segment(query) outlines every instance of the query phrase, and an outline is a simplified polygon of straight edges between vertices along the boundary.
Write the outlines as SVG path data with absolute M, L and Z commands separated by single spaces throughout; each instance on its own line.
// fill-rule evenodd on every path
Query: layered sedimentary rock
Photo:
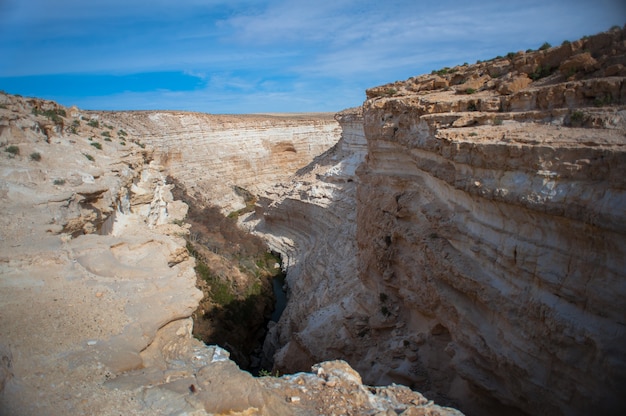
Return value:
M 459 67 L 370 90 L 364 108 L 364 126 L 368 144 L 368 160 L 359 170 L 358 209 L 359 276 L 369 290 L 379 293 L 382 313 L 405 326 L 387 332 L 388 337 L 419 341 L 418 355 L 433 390 L 454 398 L 471 412 L 499 411 L 498 404 L 530 414 L 617 414 L 625 409 L 621 393 L 626 386 L 626 334 L 624 328 L 626 284 L 626 88 L 624 62 L 626 50 L 623 31 L 617 30 L 541 52 L 523 53 L 473 66 Z
M 351 335 L 354 330 L 343 330 L 344 325 L 353 326 L 348 317 L 360 307 L 362 286 L 357 278 L 356 215 L 356 169 L 362 162 L 366 153 L 366 145 L 363 133 L 361 112 L 359 108 L 338 113 L 337 119 L 342 128 L 342 135 L 337 145 L 318 157 L 305 169 L 300 170 L 287 182 L 268 190 L 260 200 L 254 214 L 242 219 L 243 224 L 264 237 L 273 249 L 281 253 L 287 273 L 288 305 L 279 323 L 271 329 L 265 343 L 265 352 L 268 364 L 273 361 L 278 371 L 298 371 L 308 368 L 320 357 L 338 356 L 357 347 Z
M 218 206 L 228 213 L 245 207 L 245 201 L 234 189 L 239 186 L 255 195 L 272 186 L 287 179 L 297 170 L 307 165 L 315 157 L 334 145 L 339 138 L 339 127 L 331 114 L 277 115 L 214 115 L 195 113 L 167 112 L 125 112 L 101 114 L 127 127 L 127 132 L 154 147 L 153 158 L 167 169 L 168 173 L 186 186 L 189 193 L 207 199 L 212 204 Z
M 245 219 L 287 257 L 290 304 L 266 341 L 266 349 L 278 369 L 300 369 L 315 361 L 340 357 L 349 361 L 370 384 L 400 382 L 477 414 L 583 414 L 596 411 L 618 415 L 625 407 L 620 395 L 626 384 L 624 317 L 626 224 L 624 175 L 626 135 L 624 34 L 618 30 L 541 51 L 516 53 L 476 65 L 455 67 L 369 90 L 362 117 L 352 111 L 338 117 L 344 136 L 336 147 L 285 183 L 269 191 L 256 210 L 262 220 Z M 339 149 L 347 149 L 348 137 L 357 138 L 359 159 L 368 152 L 357 172 L 337 160 Z M 330 172 L 344 172 L 345 182 L 332 182 Z
M 310 372 L 281 377 L 256 378 L 240 370 L 221 347 L 204 345 L 191 336 L 191 316 L 202 294 L 195 287 L 194 261 L 185 248 L 187 205 L 173 199 L 164 167 L 153 160 L 153 148 L 131 132 L 130 126 L 116 117 L 64 108 L 48 101 L 0 95 L 0 204 L 3 215 L 0 220 L 0 415 L 66 414 L 133 415 L 208 415 L 217 414 L 244 415 L 390 414 L 460 415 L 456 410 L 443 408 L 402 386 L 371 388 L 363 385 L 358 374 L 344 361 L 320 363 Z

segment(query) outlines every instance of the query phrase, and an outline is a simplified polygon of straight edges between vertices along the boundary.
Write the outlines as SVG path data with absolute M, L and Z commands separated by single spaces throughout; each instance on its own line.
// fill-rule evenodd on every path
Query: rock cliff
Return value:
M 256 196 L 266 189 L 286 180 L 297 170 L 309 164 L 313 158 L 334 145 L 339 138 L 339 127 L 333 118 L 333 114 L 289 115 L 214 115 L 195 113 L 169 112 L 120 112 L 116 113 L 98 113 L 126 127 L 127 132 L 154 148 L 153 158 L 166 168 L 167 172 L 187 187 L 189 193 L 220 207 L 226 213 L 246 207 L 244 198 L 235 191 L 235 187 L 243 188 Z
M 1 199 L 0 352 L 0 405 L 5 414 L 78 413 L 127 414 L 456 414 L 403 387 L 369 388 L 362 385 L 404 384 L 443 404 L 457 406 L 471 414 L 623 414 L 626 406 L 620 395 L 626 386 L 625 283 L 626 255 L 626 41 L 623 30 L 616 29 L 589 38 L 456 67 L 370 89 L 364 106 L 332 115 L 221 116 L 174 112 L 87 112 L 41 100 L 0 95 Z M 271 327 L 265 342 L 265 361 L 281 372 L 304 371 L 326 359 L 310 373 L 258 378 L 240 371 L 221 348 L 205 346 L 192 338 L 190 317 L 200 298 L 193 273 L 194 262 L 185 249 L 187 205 L 173 199 L 167 175 L 175 177 L 200 204 L 212 204 L 237 217 L 241 227 L 263 237 L 283 258 L 290 301 L 279 322 Z
M 212 123 L 216 117 L 177 113 L 113 114 L 68 109 L 48 101 L 0 94 L 0 205 L 4 215 L 0 219 L 0 415 L 77 414 L 126 415 L 228 415 L 405 414 L 459 415 L 458 410 L 442 408 L 403 386 L 372 388 L 363 385 L 360 376 L 344 361 L 323 362 L 303 373 L 280 377 L 254 377 L 240 370 L 221 347 L 205 345 L 192 337 L 192 315 L 202 295 L 195 285 L 194 261 L 184 246 L 189 227 L 183 222 L 188 206 L 172 197 L 172 186 L 165 178 L 185 165 L 172 163 L 172 153 L 163 150 L 162 138 L 170 133 L 184 153 L 197 158 L 188 160 L 205 166 L 201 176 L 211 176 L 220 159 L 206 156 L 221 149 L 215 142 L 200 147 L 182 137 L 190 130 L 169 130 L 156 123 L 150 136 L 142 136 L 146 125 L 129 119 L 186 119 Z M 285 173 L 280 169 L 301 168 L 314 156 L 321 137 L 312 134 L 294 139 L 299 131 L 321 123 L 323 140 L 331 140 L 337 127 L 335 121 L 303 116 L 295 124 L 287 118 L 248 118 L 247 132 L 254 133 L 255 123 L 272 134 L 241 139 L 239 145 L 258 150 L 248 152 L 247 166 L 257 166 L 258 184 L 248 171 L 235 173 L 233 164 L 224 169 L 223 183 L 210 188 L 222 194 L 225 210 L 236 206 L 237 197 L 231 184 L 259 189 Z
M 623 30 L 613 31 L 541 51 L 517 53 L 474 65 L 456 67 L 369 90 L 364 109 L 364 128 L 368 144 L 368 160 L 359 170 L 357 229 L 360 279 L 369 290 L 381 295 L 381 313 L 403 327 L 387 331 L 387 337 L 419 344 L 419 357 L 432 389 L 454 398 L 469 412 L 497 411 L 496 403 L 532 414 L 619 414 L 626 406 L 620 393 L 626 386 L 626 335 L 624 328 L 626 281 L 626 110 L 626 45 Z M 402 367 L 403 356 L 395 362 Z
M 245 221 L 288 257 L 290 302 L 280 322 L 270 332 L 265 348 L 279 370 L 302 369 L 319 360 L 343 357 L 371 384 L 400 382 L 474 414 L 584 414 L 597 411 L 619 415 L 625 408 L 619 393 L 626 387 L 626 359 L 624 326 L 626 199 L 624 177 L 626 134 L 625 56 L 624 31 L 615 30 L 557 47 L 509 54 L 486 62 L 450 68 L 368 90 L 364 108 L 338 115 L 343 136 L 338 145 L 288 181 L 269 191 L 257 207 L 257 219 Z M 351 161 L 365 160 L 356 171 Z

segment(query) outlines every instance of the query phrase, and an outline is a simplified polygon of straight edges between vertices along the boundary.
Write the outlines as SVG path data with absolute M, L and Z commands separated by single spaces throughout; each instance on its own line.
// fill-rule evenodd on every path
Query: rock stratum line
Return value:
M 0 94 L 1 249 L 0 298 L 0 414 L 8 414 L 398 414 L 461 414 L 452 406 L 470 414 L 624 414 L 626 404 L 621 396 L 626 386 L 625 310 L 626 304 L 626 39 L 622 29 L 614 30 L 545 50 L 513 53 L 484 62 L 450 68 L 371 89 L 363 106 L 333 114 L 225 116 L 164 111 L 103 112 L 64 108 L 52 102 Z M 278 323 L 270 324 L 264 347 L 264 365 L 289 376 L 256 378 L 238 369 L 221 347 L 204 345 L 191 336 L 191 316 L 202 296 L 195 287 L 194 260 L 185 249 L 187 205 L 173 198 L 168 176 L 175 178 L 197 201 L 218 206 L 224 214 L 237 214 L 239 226 L 261 237 L 283 257 L 289 301 Z

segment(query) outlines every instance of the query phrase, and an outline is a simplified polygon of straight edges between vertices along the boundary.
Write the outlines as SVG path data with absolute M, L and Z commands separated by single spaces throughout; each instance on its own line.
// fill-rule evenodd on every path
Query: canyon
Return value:
M 626 404 L 620 395 L 626 386 L 626 279 L 626 40 L 623 29 L 613 30 L 552 48 L 516 53 L 471 65 L 465 64 L 367 90 L 364 105 L 334 114 L 214 115 L 168 111 L 104 112 L 65 108 L 49 101 L 0 94 L 1 206 L 0 379 L 1 414 L 461 414 L 544 414 L 623 414 Z M 286 376 L 256 377 L 238 369 L 221 346 L 206 346 L 192 337 L 192 315 L 203 295 L 196 287 L 195 260 L 189 253 L 188 205 L 174 198 L 175 186 L 183 188 L 198 206 L 215 206 L 282 256 L 288 303 L 279 321 L 269 323 L 263 346 L 263 366 Z

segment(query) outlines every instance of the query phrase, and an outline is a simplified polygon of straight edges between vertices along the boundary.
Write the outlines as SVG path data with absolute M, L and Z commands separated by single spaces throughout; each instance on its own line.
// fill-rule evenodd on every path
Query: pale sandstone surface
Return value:
M 360 378 L 345 362 L 321 363 L 314 372 L 284 377 L 255 378 L 239 369 L 220 347 L 204 345 L 191 337 L 192 323 L 190 317 L 202 294 L 195 288 L 194 262 L 185 248 L 186 227 L 181 226 L 188 206 L 172 198 L 164 167 L 153 160 L 159 153 L 144 137 L 135 135 L 120 117 L 59 107 L 53 102 L 0 95 L 0 204 L 4 215 L 0 219 L 0 415 L 70 415 L 89 414 L 112 415 L 174 415 L 243 414 L 279 415 L 356 414 L 455 415 L 461 413 L 435 405 L 417 393 L 401 387 L 371 388 L 362 385 Z M 187 145 L 192 154 L 206 153 L 209 149 Z M 272 138 L 261 135 L 257 147 L 272 142 Z M 7 151 L 17 145 L 20 154 Z
M 242 198 L 234 191 L 234 187 L 241 187 L 254 194 L 262 193 L 265 189 L 285 180 L 297 170 L 309 164 L 313 158 L 334 145 L 339 137 L 339 127 L 332 114 L 284 115 L 215 115 L 195 113 L 167 112 L 125 112 L 121 113 L 101 113 L 106 117 L 125 125 L 128 132 L 154 147 L 153 158 L 166 168 L 168 173 L 186 186 L 189 193 L 201 195 L 201 199 L 210 198 L 210 202 L 222 208 L 225 214 L 242 208 L 246 205 Z
M 243 219 L 287 257 L 290 302 L 280 322 L 271 329 L 265 347 L 279 369 L 300 369 L 322 359 L 346 358 L 370 385 L 398 381 L 477 414 L 622 414 L 626 405 L 620 394 L 626 387 L 625 321 L 626 267 L 626 135 L 626 47 L 623 31 L 617 30 L 542 51 L 522 53 L 473 65 L 461 66 L 368 90 L 361 128 L 358 113 L 338 117 L 344 136 L 337 146 L 289 181 L 267 192 L 268 199 L 259 201 L 256 218 Z M 355 157 L 345 150 L 345 136 L 359 137 L 358 157 L 366 161 L 357 169 L 336 159 Z M 330 173 L 343 172 L 344 182 L 333 181 Z

